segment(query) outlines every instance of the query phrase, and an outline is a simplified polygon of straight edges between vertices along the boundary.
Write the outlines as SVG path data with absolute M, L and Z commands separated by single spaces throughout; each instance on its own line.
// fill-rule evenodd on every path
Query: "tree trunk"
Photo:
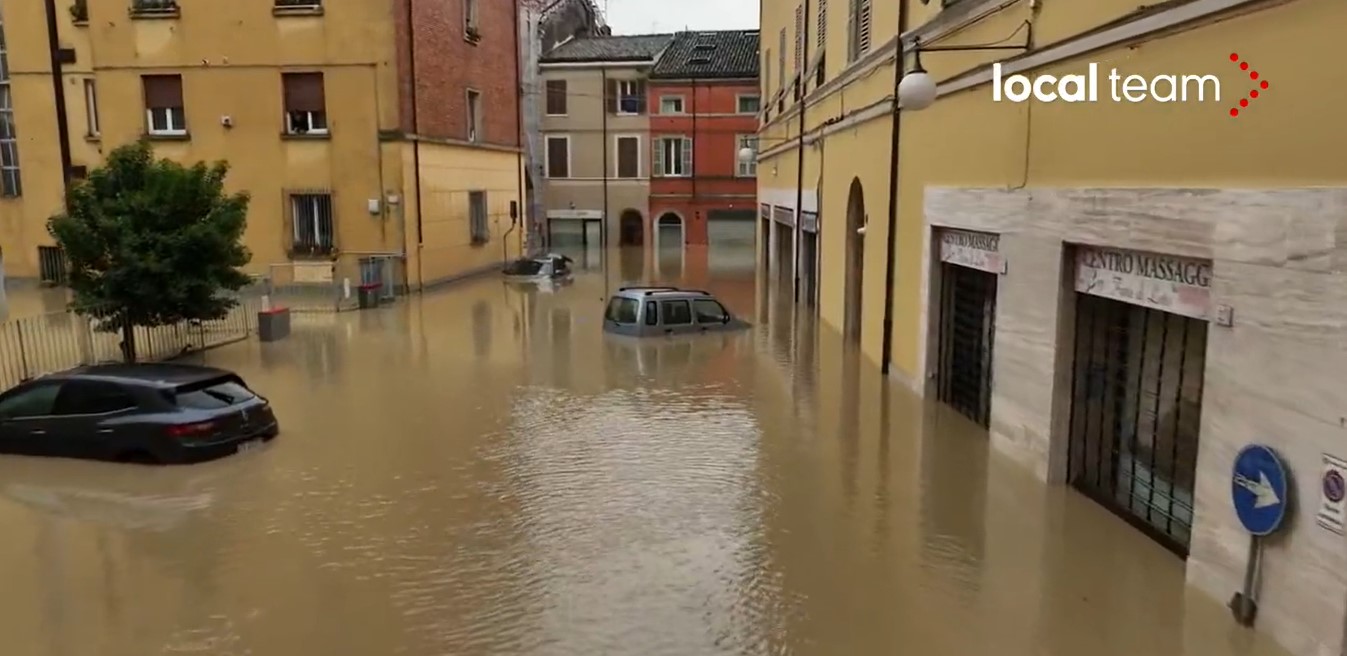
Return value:
M 122 323 L 122 341 L 120 345 L 125 363 L 136 363 L 136 349 L 134 328 L 134 324 L 127 318 L 123 316 Z

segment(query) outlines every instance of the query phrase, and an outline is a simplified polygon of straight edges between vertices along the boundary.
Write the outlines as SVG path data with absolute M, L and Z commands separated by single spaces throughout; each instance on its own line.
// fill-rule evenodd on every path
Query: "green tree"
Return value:
M 48 230 L 65 252 L 69 265 L 69 283 L 74 293 L 73 310 L 98 319 L 98 330 L 122 333 L 122 353 L 128 363 L 136 360 L 134 327 L 171 325 L 186 320 L 221 319 L 237 302 L 221 291 L 237 291 L 252 280 L 241 269 L 252 257 L 242 242 L 249 199 L 246 193 L 227 194 L 223 186 L 229 168 L 227 162 L 186 166 L 164 159 L 156 159 L 149 144 L 143 141 L 114 149 L 103 166 L 90 172 L 86 179 L 74 184 L 68 195 L 66 212 L 49 219 Z

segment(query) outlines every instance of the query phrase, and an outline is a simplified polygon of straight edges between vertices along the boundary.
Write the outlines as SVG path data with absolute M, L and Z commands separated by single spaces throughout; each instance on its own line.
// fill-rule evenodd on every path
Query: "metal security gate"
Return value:
M 1077 293 L 1076 337 L 1069 456 L 1069 480 L 1074 487 L 1109 508 L 1181 556 L 1187 557 L 1193 519 L 1193 498 L 1207 333 L 1206 321 L 1095 296 Z
M 994 333 L 998 275 L 946 262 L 941 264 L 941 292 L 939 344 L 938 399 L 984 427 L 989 426 Z

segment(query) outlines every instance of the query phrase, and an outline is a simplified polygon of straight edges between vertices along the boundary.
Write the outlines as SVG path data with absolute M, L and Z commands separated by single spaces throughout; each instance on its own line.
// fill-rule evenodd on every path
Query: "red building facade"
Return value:
M 703 246 L 726 242 L 753 242 L 756 216 L 756 171 L 754 162 L 740 162 L 739 151 L 746 146 L 756 150 L 757 113 L 759 108 L 758 61 L 758 31 L 680 32 L 660 57 L 647 84 L 650 113 L 650 226 L 646 234 L 654 235 L 655 247 L 666 249 L 677 239 L 684 245 Z

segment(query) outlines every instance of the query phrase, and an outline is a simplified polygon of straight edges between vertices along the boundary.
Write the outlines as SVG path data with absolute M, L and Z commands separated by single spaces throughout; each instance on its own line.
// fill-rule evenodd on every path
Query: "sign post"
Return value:
M 1323 470 L 1320 483 L 1320 501 L 1316 519 L 1318 525 L 1340 535 L 1344 534 L 1344 525 L 1347 518 L 1347 470 L 1347 461 L 1324 453 L 1323 458 Z
M 1244 626 L 1252 626 L 1257 610 L 1254 590 L 1261 564 L 1261 539 L 1276 532 L 1282 526 L 1289 501 L 1289 489 L 1287 472 L 1275 451 L 1265 445 L 1251 444 L 1244 447 L 1236 456 L 1232 473 L 1232 501 L 1238 519 L 1251 537 L 1243 589 L 1232 597 L 1229 606 L 1237 621 Z

